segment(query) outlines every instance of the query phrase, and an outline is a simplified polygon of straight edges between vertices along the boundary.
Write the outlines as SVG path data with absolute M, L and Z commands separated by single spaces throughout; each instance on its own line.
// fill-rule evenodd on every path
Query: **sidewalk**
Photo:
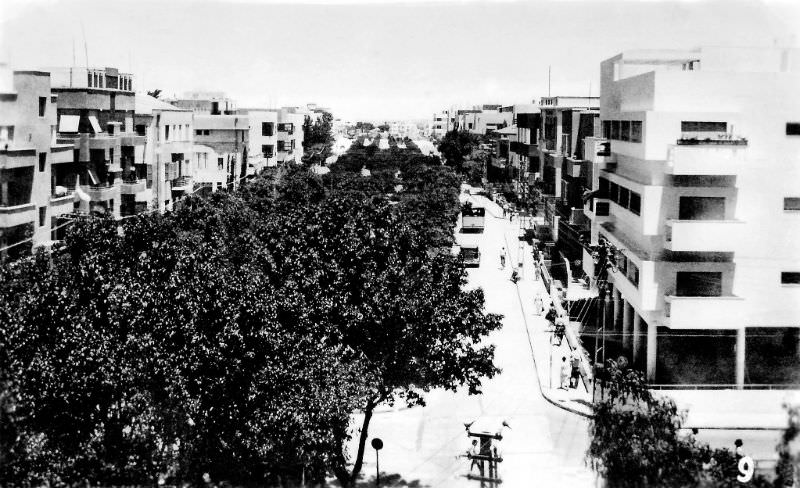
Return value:
M 526 243 L 519 241 L 516 229 L 505 232 L 506 247 L 512 268 L 518 271 L 521 278 L 517 283 L 517 289 L 531 349 L 542 395 L 549 402 L 568 411 L 587 417 L 592 416 L 591 397 L 591 382 L 582 377 L 576 389 L 560 389 L 560 365 L 564 356 L 569 360 L 572 349 L 565 337 L 560 345 L 550 345 L 552 333 L 549 329 L 549 322 L 535 310 L 534 301 L 537 295 L 541 297 L 546 310 L 551 302 L 543 283 L 536 273 L 532 247 Z M 581 351 L 581 356 L 585 355 L 585 351 Z

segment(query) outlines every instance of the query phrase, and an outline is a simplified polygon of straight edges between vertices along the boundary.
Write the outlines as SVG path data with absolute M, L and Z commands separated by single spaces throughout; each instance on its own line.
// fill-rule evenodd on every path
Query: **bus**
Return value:
M 467 206 L 462 207 L 461 214 L 462 222 L 461 231 L 464 233 L 482 233 L 484 229 L 485 211 L 484 207 L 472 207 Z

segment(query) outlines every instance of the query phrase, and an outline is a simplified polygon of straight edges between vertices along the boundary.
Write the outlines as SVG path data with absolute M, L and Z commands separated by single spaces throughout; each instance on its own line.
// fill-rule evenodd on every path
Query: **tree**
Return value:
M 608 396 L 595 404 L 593 417 L 590 423 L 590 446 L 587 452 L 587 461 L 594 471 L 605 479 L 608 487 L 686 487 L 691 486 L 714 487 L 731 487 L 739 485 L 735 478 L 739 473 L 736 456 L 728 449 L 712 449 L 696 440 L 693 435 L 680 433 L 686 412 L 679 412 L 673 400 L 666 397 L 656 397 L 651 393 L 641 372 L 623 367 L 624 361 L 617 362 L 610 360 L 607 366 L 608 382 Z M 756 475 L 750 482 L 751 486 L 765 487 L 770 485 L 763 477 Z
M 464 130 L 453 130 L 446 133 L 439 144 L 438 149 L 444 159 L 446 164 L 461 172 L 463 168 L 464 163 L 468 156 L 472 154 L 473 150 L 477 148 L 477 140 L 475 136 Z

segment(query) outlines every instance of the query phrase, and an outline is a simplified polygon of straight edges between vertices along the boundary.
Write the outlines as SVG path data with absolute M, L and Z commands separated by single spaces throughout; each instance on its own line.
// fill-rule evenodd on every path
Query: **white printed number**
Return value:
M 754 464 L 752 458 L 748 456 L 744 456 L 738 460 L 738 468 L 741 474 L 737 476 L 737 480 L 742 483 L 747 483 L 752 479 L 754 472 Z

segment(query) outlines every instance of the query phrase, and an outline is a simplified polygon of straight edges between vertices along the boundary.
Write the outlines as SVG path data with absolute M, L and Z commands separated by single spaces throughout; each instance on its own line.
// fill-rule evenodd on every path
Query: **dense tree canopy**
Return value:
M 479 390 L 481 379 L 495 374 L 492 348 L 481 344 L 486 334 L 500 326 L 499 316 L 484 313 L 482 290 L 464 290 L 466 276 L 461 262 L 449 253 L 458 206 L 458 178 L 435 158 L 427 158 L 410 149 L 364 154 L 359 146 L 323 178 L 301 167 L 262 175 L 235 192 L 188 198 L 173 213 L 141 215 L 120 223 L 102 218 L 82 218 L 71 228 L 62 251 L 7 265 L 0 272 L 0 478 L 13 482 L 59 481 L 110 484 L 201 482 L 203 475 L 236 483 L 287 484 L 303 479 L 320 481 L 333 472 L 344 485 L 352 485 L 359 476 L 370 415 L 378 404 L 400 398 L 412 404 L 424 401 L 423 392 L 436 388 Z M 346 448 L 352 435 L 359 437 L 359 450 L 352 459 Z M 363 425 L 353 426 L 351 414 L 358 409 L 364 413 Z M 366 165 L 373 176 L 360 175 Z
M 736 478 L 740 473 L 736 456 L 729 449 L 713 449 L 695 439 L 693 435 L 681 430 L 685 416 L 670 398 L 656 396 L 649 390 L 641 372 L 619 365 L 614 361 L 609 361 L 608 395 L 594 406 L 594 416 L 590 423 L 590 446 L 586 456 L 590 466 L 606 480 L 606 486 L 623 488 L 656 487 L 672 488 L 695 487 L 717 488 L 741 486 Z M 747 485 L 757 487 L 773 486 L 757 474 Z

